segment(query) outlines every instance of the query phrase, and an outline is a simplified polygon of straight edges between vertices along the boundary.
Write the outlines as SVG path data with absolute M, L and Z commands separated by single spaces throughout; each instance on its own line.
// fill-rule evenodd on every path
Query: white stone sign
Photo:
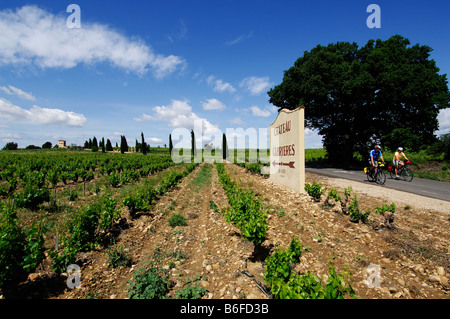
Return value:
M 282 109 L 279 113 L 274 123 L 270 125 L 270 180 L 282 185 L 299 193 L 305 193 L 305 151 L 304 128 L 304 107 L 302 106 L 294 110 Z

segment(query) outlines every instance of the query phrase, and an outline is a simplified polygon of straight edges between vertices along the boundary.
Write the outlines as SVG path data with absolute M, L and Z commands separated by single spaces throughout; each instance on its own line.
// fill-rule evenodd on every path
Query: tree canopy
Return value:
M 370 40 L 364 47 L 358 47 L 357 43 L 339 42 L 326 46 L 318 45 L 298 59 L 291 68 L 285 71 L 283 81 L 268 92 L 270 102 L 280 108 L 294 109 L 301 105 L 305 106 L 305 121 L 306 127 L 317 130 L 323 138 L 323 143 L 328 152 L 329 160 L 347 163 L 352 160 L 354 151 L 366 156 L 375 142 L 394 148 L 404 141 L 411 149 L 415 150 L 428 145 L 436 140 L 434 133 L 439 127 L 437 118 L 439 111 L 448 107 L 450 103 L 450 94 L 447 84 L 447 76 L 439 74 L 439 69 L 430 57 L 432 50 L 429 46 L 417 44 L 411 47 L 409 40 L 396 34 L 387 40 Z
M 3 148 L 2 150 L 17 150 L 18 148 L 18 144 L 14 142 L 8 142 Z

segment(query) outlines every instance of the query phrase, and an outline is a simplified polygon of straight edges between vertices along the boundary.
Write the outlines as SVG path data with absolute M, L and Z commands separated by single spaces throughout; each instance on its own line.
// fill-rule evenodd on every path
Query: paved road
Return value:
M 411 193 L 441 200 L 450 201 L 450 183 L 436 181 L 418 178 L 414 178 L 411 182 L 407 182 L 390 178 L 388 172 L 385 185 L 378 185 L 380 187 L 390 188 Z M 370 183 L 362 170 L 358 171 L 348 170 L 333 168 L 307 168 L 305 171 L 327 176 L 352 180 L 377 185 L 374 183 Z

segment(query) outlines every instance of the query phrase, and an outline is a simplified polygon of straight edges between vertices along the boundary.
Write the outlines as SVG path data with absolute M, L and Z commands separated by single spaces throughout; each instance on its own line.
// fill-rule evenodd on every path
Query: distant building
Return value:
M 66 141 L 64 140 L 59 140 L 58 143 L 58 148 L 67 148 Z

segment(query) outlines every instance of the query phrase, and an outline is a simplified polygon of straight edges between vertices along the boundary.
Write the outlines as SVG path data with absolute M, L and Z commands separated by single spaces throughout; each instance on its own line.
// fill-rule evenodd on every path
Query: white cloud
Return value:
M 153 137 L 151 138 L 147 138 L 146 140 L 150 143 L 160 144 L 163 143 L 163 140 L 159 138 Z
M 272 115 L 273 113 L 271 109 L 267 108 L 264 110 L 255 105 L 256 106 L 251 106 L 250 109 L 251 110 L 253 115 L 259 117 L 268 117 Z
M 184 24 L 184 20 L 180 20 L 179 22 L 180 28 L 178 32 L 175 36 L 168 36 L 168 40 L 172 43 L 176 41 L 185 40 L 187 40 L 187 37 L 188 29 L 185 23 Z
M 80 29 L 71 29 L 67 27 L 66 22 L 67 17 L 54 15 L 35 6 L 25 6 L 14 11 L 6 9 L 0 12 L 0 65 L 34 65 L 43 69 L 50 68 L 73 68 L 80 64 L 85 64 L 89 65 L 97 63 L 108 62 L 114 66 L 143 76 L 151 69 L 156 78 L 160 78 L 172 73 L 179 67 L 183 67 L 186 63 L 182 58 L 172 55 L 166 56 L 155 54 L 151 48 L 142 41 L 134 39 L 130 39 L 105 25 L 83 22 Z
M 20 98 L 31 101 L 35 101 L 36 99 L 33 95 L 13 86 L 9 85 L 8 86 L 8 87 L 3 86 L 1 87 L 0 88 L 2 91 L 9 95 L 14 95 Z
M 238 117 L 237 117 L 235 118 L 234 118 L 228 121 L 230 124 L 235 125 L 243 125 L 246 123 L 243 120 Z
M 437 132 L 438 136 L 439 134 L 443 134 L 450 133 L 450 108 L 445 109 L 441 110 L 438 116 L 439 126 L 439 131 Z
M 208 77 L 207 80 L 208 85 L 212 86 L 214 91 L 217 92 L 222 93 L 228 91 L 229 93 L 233 93 L 237 91 L 236 90 L 231 84 L 220 79 L 216 79 L 215 76 L 212 75 Z
M 34 105 L 31 109 L 27 110 L 15 105 L 8 101 L 0 97 L 0 119 L 3 120 L 13 122 L 21 122 L 44 125 L 58 125 L 78 127 L 84 126 L 86 124 L 87 120 L 84 115 L 65 111 L 58 109 L 42 108 L 38 106 Z
M 260 77 L 250 76 L 252 77 L 248 77 L 241 81 L 240 86 L 245 88 L 249 91 L 251 95 L 259 95 L 267 90 L 272 85 L 269 81 L 269 77 Z
M 201 102 L 202 105 L 204 110 L 220 110 L 220 111 L 226 108 L 226 107 L 223 103 L 216 99 L 206 99 L 206 101 L 205 102 Z
M 0 133 L 0 139 L 4 142 L 12 142 L 16 140 L 21 139 L 21 136 L 19 134 L 7 133 Z
M 241 35 L 238 37 L 230 41 L 225 42 L 226 47 L 227 46 L 231 46 L 242 42 L 252 37 L 253 36 L 253 32 L 250 33 L 246 35 Z
M 140 117 L 133 119 L 139 122 L 151 120 L 152 121 L 161 121 L 168 122 L 169 127 L 178 128 L 185 128 L 189 130 L 194 129 L 194 131 L 201 129 L 201 133 L 204 135 L 209 135 L 216 134 L 221 131 L 206 119 L 200 117 L 192 111 L 192 108 L 187 100 L 182 101 L 180 100 L 172 100 L 171 104 L 166 106 L 157 106 L 153 108 L 154 114 L 150 115 L 143 113 Z

